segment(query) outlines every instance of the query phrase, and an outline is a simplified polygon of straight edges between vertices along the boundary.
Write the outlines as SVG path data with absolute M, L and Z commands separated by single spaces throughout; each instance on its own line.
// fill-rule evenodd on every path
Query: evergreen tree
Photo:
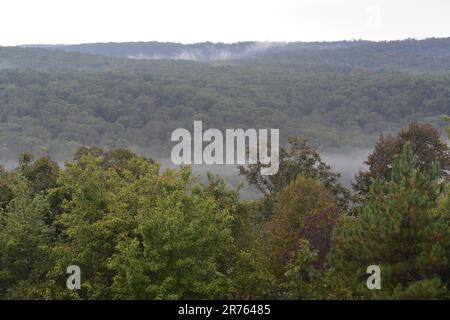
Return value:
M 395 157 L 390 180 L 380 178 L 373 180 L 366 202 L 360 209 L 357 218 L 350 218 L 335 232 L 333 248 L 329 266 L 334 269 L 333 285 L 336 298 L 362 298 L 366 297 L 377 298 L 408 299 L 412 298 L 423 299 L 444 297 L 448 284 L 448 271 L 450 267 L 450 228 L 448 216 L 443 211 L 435 211 L 443 185 L 439 178 L 441 173 L 439 166 L 435 165 L 428 171 L 418 169 L 411 146 L 407 144 L 400 155 Z M 366 285 L 366 268 L 370 265 L 378 265 L 381 269 L 381 290 L 367 290 Z

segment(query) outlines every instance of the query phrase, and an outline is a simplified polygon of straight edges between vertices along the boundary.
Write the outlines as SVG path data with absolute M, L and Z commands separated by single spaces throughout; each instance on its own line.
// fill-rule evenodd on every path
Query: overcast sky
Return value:
M 222 42 L 231 42 L 251 40 L 268 41 L 312 41 L 353 39 L 386 40 L 410 38 L 445 37 L 450 36 L 450 0 L 247 0 L 0 0 L 0 45 L 37 44 L 67 44 L 97 42 L 152 41 L 170 41 L 188 43 L 205 41 Z

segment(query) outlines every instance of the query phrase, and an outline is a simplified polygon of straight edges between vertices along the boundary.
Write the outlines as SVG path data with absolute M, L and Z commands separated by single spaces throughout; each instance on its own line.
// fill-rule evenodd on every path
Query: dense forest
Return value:
M 450 151 L 430 124 L 412 123 L 394 135 L 380 137 L 367 161 L 368 169 L 358 175 L 352 191 L 341 185 L 338 178 L 322 160 L 316 149 L 302 139 L 292 138 L 280 154 L 280 170 L 275 176 L 260 176 L 259 164 L 239 167 L 241 174 L 264 194 L 258 201 L 241 201 L 238 189 L 231 188 L 218 176 L 209 173 L 207 184 L 201 183 L 193 177 L 190 167 L 161 170 L 158 163 L 125 149 L 104 150 L 98 147 L 81 147 L 62 169 L 46 154 L 38 158 L 29 153 L 20 154 L 18 167 L 11 171 L 0 169 L 0 299 L 256 299 L 449 299 L 450 271 L 450 199 L 448 187 L 450 163 Z M 366 287 L 367 267 L 374 265 L 381 269 L 382 289 L 370 290 Z M 71 265 L 81 267 L 81 290 L 68 290 L 66 268 Z
M 116 58 L 149 59 L 168 59 L 202 61 L 233 61 L 233 63 L 247 63 L 252 60 L 265 64 L 270 63 L 278 66 L 283 65 L 290 68 L 333 67 L 384 69 L 421 73 L 447 73 L 450 67 L 449 61 L 450 39 L 446 38 L 442 39 L 436 39 L 417 40 L 413 39 L 398 41 L 381 42 L 359 41 L 315 42 L 244 42 L 227 44 L 210 42 L 190 44 L 150 42 L 112 43 L 100 43 L 73 45 L 67 45 L 33 46 L 49 49 L 57 49 L 68 52 L 84 53 Z
M 439 60 L 450 61 L 447 56 L 450 39 L 431 39 L 422 41 L 406 41 L 381 43 L 362 42 L 319 43 L 313 44 L 295 43 L 275 46 L 276 49 L 249 50 L 262 43 L 222 44 L 199 44 L 194 48 L 206 56 L 209 51 L 226 50 L 234 52 L 250 52 L 244 57 L 231 55 L 227 60 L 199 61 L 157 59 L 126 59 L 124 52 L 131 54 L 157 54 L 174 46 L 180 50 L 190 50 L 192 46 L 154 43 L 132 44 L 97 44 L 68 47 L 66 52 L 52 47 L 40 48 L 0 47 L 0 153 L 3 161 L 15 159 L 20 152 L 37 152 L 44 146 L 58 161 L 70 159 L 78 147 L 88 144 L 108 148 L 133 147 L 137 152 L 156 159 L 169 158 L 170 134 L 175 128 L 191 128 L 194 120 L 204 120 L 205 126 L 217 128 L 282 128 L 281 137 L 285 144 L 289 136 L 300 136 L 308 139 L 322 150 L 345 150 L 357 148 L 371 148 L 379 132 L 392 133 L 411 121 L 423 120 L 431 123 L 443 132 L 444 125 L 441 116 L 450 112 L 449 66 Z
M 113 43 L 66 46 L 0 47 L 0 164 L 13 161 L 14 166 L 0 166 L 0 299 L 450 299 L 450 196 L 448 188 L 450 173 L 449 126 L 450 102 L 450 38 L 385 42 L 354 41 L 322 43 L 267 43 L 249 42 L 233 44 Z M 192 129 L 194 120 L 200 120 L 209 128 L 280 128 L 280 170 L 273 177 L 260 175 L 261 164 L 238 166 L 240 177 L 260 195 L 251 199 L 242 196 L 243 186 L 228 183 L 224 177 L 211 171 L 203 180 L 188 166 L 167 168 L 162 162 L 170 156 L 172 131 L 177 128 Z M 347 152 L 362 148 L 372 150 L 350 186 L 324 159 L 325 152 Z M 68 290 L 66 284 L 70 264 L 81 267 L 81 290 Z M 380 266 L 382 289 L 368 290 L 368 266 Z

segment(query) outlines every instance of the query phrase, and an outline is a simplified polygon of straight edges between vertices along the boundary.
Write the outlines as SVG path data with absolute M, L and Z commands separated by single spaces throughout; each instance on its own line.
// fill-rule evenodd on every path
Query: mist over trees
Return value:
M 106 150 L 96 147 L 82 147 L 62 169 L 46 154 L 38 158 L 29 153 L 21 154 L 18 167 L 14 171 L 0 170 L 0 298 L 7 299 L 263 299 L 418 299 L 448 299 L 450 248 L 450 219 L 447 168 L 443 166 L 449 158 L 449 148 L 437 138 L 442 149 L 427 165 L 420 165 L 420 155 L 414 147 L 418 135 L 427 141 L 437 137 L 435 129 L 425 124 L 412 124 L 389 139 L 399 143 L 399 151 L 381 163 L 391 174 L 380 174 L 369 168 L 371 177 L 368 193 L 356 193 L 344 188 L 313 147 L 298 139 L 290 139 L 291 149 L 284 150 L 279 172 L 269 181 L 257 176 L 258 165 L 244 166 L 240 170 L 249 182 L 264 190 L 264 197 L 255 201 L 242 201 L 238 189 L 231 188 L 218 176 L 209 173 L 207 183 L 201 183 L 194 177 L 189 167 L 161 170 L 158 163 L 125 149 Z M 78 265 L 82 271 L 82 290 L 69 290 L 65 287 L 68 265 Z M 382 271 L 382 290 L 368 290 L 366 286 L 368 265 L 379 265 Z M 374 155 L 386 141 L 381 136 Z
M 50 154 L 61 160 L 70 159 L 77 148 L 83 145 L 95 145 L 112 148 L 133 146 L 139 152 L 158 159 L 168 158 L 170 154 L 170 133 L 177 128 L 191 128 L 194 120 L 202 120 L 206 126 L 222 129 L 229 128 L 281 128 L 281 141 L 286 144 L 289 136 L 300 136 L 308 139 L 323 150 L 345 150 L 371 147 L 380 132 L 391 133 L 410 121 L 426 120 L 442 130 L 444 126 L 440 116 L 450 111 L 450 79 L 448 75 L 422 75 L 352 69 L 344 71 L 316 68 L 287 70 L 283 67 L 253 60 L 235 65 L 213 65 L 204 63 L 164 61 L 139 62 L 124 69 L 111 67 L 106 69 L 79 70 L 76 60 L 70 57 L 61 64 L 68 69 L 36 68 L 30 70 L 0 69 L 0 150 L 3 161 L 14 159 L 19 153 L 28 151 L 37 152 L 43 147 L 48 147 Z M 58 65 L 59 59 L 53 60 L 52 55 L 76 54 L 48 50 L 49 63 Z M 95 63 L 95 59 L 113 59 L 94 56 L 93 61 L 88 54 L 87 61 Z M 41 50 L 45 49 L 15 48 L 13 50 Z M 45 59 L 34 58 L 37 63 L 45 63 Z
M 167 43 L 104 44 L 41 48 L 0 47 L 0 161 L 16 160 L 17 167 L 6 169 L 0 165 L 0 299 L 450 299 L 450 197 L 448 188 L 450 156 L 447 138 L 450 108 L 449 38 L 379 43 L 364 42 L 265 44 L 251 42 L 231 45 L 206 43 L 189 46 Z M 261 176 L 260 164 L 238 167 L 242 178 L 262 195 L 252 200 L 243 200 L 241 187 L 232 187 L 219 174 L 209 173 L 204 181 L 195 176 L 190 167 L 162 168 L 160 161 L 171 153 L 170 133 L 177 128 L 190 128 L 196 119 L 211 128 L 281 128 L 280 168 L 276 176 Z M 353 185 L 348 187 L 322 157 L 323 152 L 346 151 L 360 148 L 373 149 Z M 67 266 L 78 265 L 82 273 L 81 290 L 67 289 Z M 367 267 L 376 265 L 381 269 L 382 289 L 367 289 Z
M 380 69 L 419 73 L 446 73 L 450 66 L 449 62 L 450 38 L 432 38 L 423 40 L 407 39 L 409 40 L 373 42 L 360 40 L 356 41 L 314 42 L 262 42 L 216 43 L 207 42 L 190 44 L 163 42 L 96 43 L 72 45 L 36 45 L 31 47 L 62 50 L 66 52 L 90 54 L 116 58 L 131 58 L 137 60 L 158 60 L 163 59 L 208 62 L 225 62 L 230 61 L 234 64 L 248 63 L 254 61 L 258 64 L 262 63 L 291 68 L 347 68 Z

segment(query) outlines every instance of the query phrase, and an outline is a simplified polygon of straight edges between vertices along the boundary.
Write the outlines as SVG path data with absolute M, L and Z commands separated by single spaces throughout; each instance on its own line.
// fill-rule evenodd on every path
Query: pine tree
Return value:
M 334 269 L 332 280 L 336 298 L 380 298 L 401 299 L 420 298 L 444 298 L 448 284 L 448 271 L 450 267 L 450 244 L 449 221 L 444 212 L 436 209 L 442 190 L 443 185 L 439 179 L 440 168 L 435 164 L 429 172 L 418 170 L 411 146 L 407 144 L 400 155 L 395 157 L 390 181 L 382 179 L 373 180 L 366 202 L 361 208 L 357 217 L 349 218 L 334 235 L 334 244 L 330 264 Z M 381 269 L 381 290 L 367 290 L 366 283 L 367 275 L 366 270 L 369 265 L 378 265 Z

